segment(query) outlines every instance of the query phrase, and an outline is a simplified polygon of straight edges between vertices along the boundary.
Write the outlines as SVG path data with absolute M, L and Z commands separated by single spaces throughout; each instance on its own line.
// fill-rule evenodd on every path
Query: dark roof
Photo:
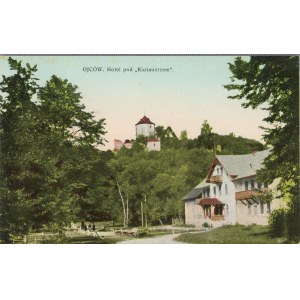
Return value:
M 144 117 L 140 119 L 140 121 L 136 124 L 134 125 L 145 124 L 151 124 L 155 125 L 148 117 L 144 116 Z
M 203 190 L 204 187 L 209 187 L 209 184 L 205 182 L 207 181 L 205 180 L 203 180 L 203 181 L 199 183 L 196 187 L 187 194 L 184 196 L 183 200 L 193 200 L 198 198 Z
M 200 199 L 199 203 L 196 203 L 202 206 L 205 205 L 209 205 L 224 204 L 216 198 L 203 198 L 201 199 Z
M 201 192 L 202 192 L 202 189 L 200 188 L 194 188 L 194 189 L 184 196 L 183 200 L 193 200 L 199 197 Z
M 124 144 L 129 143 L 130 143 L 132 142 L 128 139 L 126 139 L 124 143 Z
M 146 142 L 158 142 L 161 140 L 159 139 L 154 138 L 150 138 L 146 140 L 148 141 Z

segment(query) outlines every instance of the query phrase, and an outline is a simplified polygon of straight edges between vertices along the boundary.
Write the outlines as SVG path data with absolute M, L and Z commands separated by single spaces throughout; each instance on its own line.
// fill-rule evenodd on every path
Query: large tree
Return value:
M 228 65 L 232 74 L 231 80 L 232 84 L 225 85 L 225 88 L 230 91 L 236 91 L 228 97 L 234 99 L 242 100 L 242 106 L 246 108 L 250 107 L 253 109 L 260 108 L 267 111 L 268 115 L 264 120 L 268 125 L 264 129 L 264 140 L 271 150 L 270 154 L 264 162 L 264 167 L 259 173 L 259 178 L 267 183 L 270 183 L 277 178 L 281 179 L 279 186 L 283 197 L 289 198 L 289 211 L 295 232 L 300 232 L 299 227 L 299 129 L 299 56 L 252 56 L 248 58 L 237 57 L 234 62 Z
M 94 174 L 104 168 L 97 150 L 94 146 L 103 143 L 104 127 L 104 120 L 95 120 L 93 114 L 85 111 L 85 107 L 81 103 L 81 96 L 76 86 L 53 75 L 44 87 L 39 87 L 34 74 L 38 68 L 25 65 L 9 57 L 9 66 L 14 73 L 9 77 L 4 76 L 0 84 L 0 90 L 3 95 L 0 100 L 0 163 L 0 229 L 5 241 L 9 241 L 9 235 L 23 235 L 32 229 L 36 229 L 48 224 L 57 224 L 60 228 L 80 214 L 81 204 L 85 202 L 85 196 L 90 203 L 93 194 L 90 189 L 97 188 L 94 183 L 100 178 L 91 178 Z

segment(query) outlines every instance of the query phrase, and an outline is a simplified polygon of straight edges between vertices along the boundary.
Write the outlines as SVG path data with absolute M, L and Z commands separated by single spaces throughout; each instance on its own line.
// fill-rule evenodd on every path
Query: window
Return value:
M 228 188 L 226 183 L 225 186 L 225 195 L 228 195 Z
M 221 185 L 219 185 L 219 194 L 221 197 Z
M 213 187 L 213 193 L 216 197 L 216 187 Z
M 260 205 L 260 213 L 263 214 L 264 212 L 264 204 L 261 200 Z
M 258 189 L 261 189 L 262 187 L 262 185 L 259 181 L 257 184 Z
M 217 175 L 219 175 L 219 168 L 215 169 L 217 170 Z
M 268 214 L 271 213 L 271 209 L 270 202 L 268 202 L 267 205 L 267 212 Z
M 207 197 L 210 197 L 210 190 L 208 188 L 207 193 Z
M 255 186 L 255 184 L 254 180 L 251 180 L 251 189 L 253 190 Z
M 254 207 L 254 215 L 257 215 L 257 204 L 255 202 Z
M 252 204 L 248 203 L 248 214 L 251 215 L 251 205 Z
M 247 192 L 248 188 L 248 181 L 245 181 L 245 189 Z
M 223 175 L 223 168 L 221 166 L 220 171 L 220 175 Z

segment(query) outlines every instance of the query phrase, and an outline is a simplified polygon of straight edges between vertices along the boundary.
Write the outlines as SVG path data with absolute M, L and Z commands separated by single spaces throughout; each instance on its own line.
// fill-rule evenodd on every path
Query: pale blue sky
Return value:
M 106 138 L 109 142 L 104 149 L 112 149 L 114 138 L 123 140 L 135 137 L 135 125 L 145 113 L 156 125 L 171 126 L 178 136 L 182 130 L 186 129 L 190 138 L 194 138 L 199 135 L 202 123 L 207 119 L 214 132 L 221 134 L 235 133 L 236 135 L 260 140 L 262 132 L 258 127 L 263 125 L 262 120 L 267 112 L 259 110 L 243 109 L 240 101 L 227 99 L 228 91 L 224 89 L 222 85 L 230 83 L 230 73 L 227 62 L 233 62 L 234 56 L 49 56 L 21 56 L 16 58 L 28 63 L 38 65 L 37 77 L 39 77 L 41 86 L 54 74 L 69 81 L 78 86 L 83 98 L 83 102 L 89 111 L 95 112 L 96 117 L 106 119 L 106 127 L 107 133 Z M 153 67 L 173 68 L 169 73 L 148 73 L 132 72 L 123 73 L 122 68 Z M 121 72 L 116 73 L 108 72 L 84 72 L 83 67 L 106 67 L 121 67 Z M 0 57 L 0 75 L 10 73 L 6 57 Z

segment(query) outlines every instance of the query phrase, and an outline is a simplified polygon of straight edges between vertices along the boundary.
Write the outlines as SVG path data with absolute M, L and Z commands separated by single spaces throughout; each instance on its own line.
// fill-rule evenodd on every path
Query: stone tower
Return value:
M 141 118 L 139 122 L 135 125 L 136 129 L 136 137 L 141 136 L 150 137 L 154 137 L 155 135 L 155 125 L 150 119 L 145 116 L 142 118 Z

